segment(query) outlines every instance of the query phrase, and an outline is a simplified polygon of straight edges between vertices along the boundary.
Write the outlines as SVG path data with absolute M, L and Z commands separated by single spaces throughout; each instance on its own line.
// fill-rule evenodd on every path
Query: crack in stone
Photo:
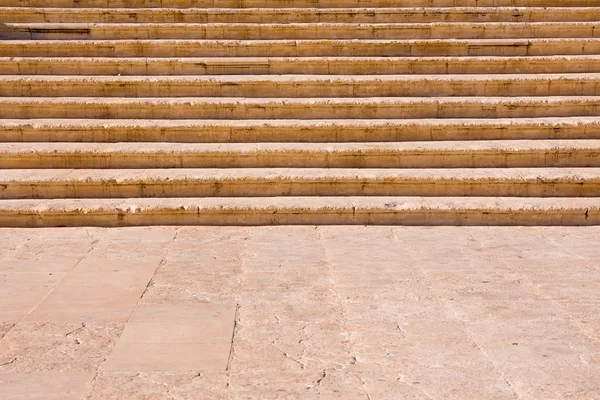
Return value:
M 76 328 L 69 332 L 64 335 L 64 336 L 68 338 L 69 336 L 82 330 L 86 328 L 86 324 L 84 323 L 82 323 L 80 327 Z M 79 345 L 82 343 L 76 338 L 72 338 L 74 339 L 76 344 Z
M 169 385 L 165 383 L 156 381 L 148 377 L 144 376 L 144 374 L 142 373 L 138 373 L 138 377 L 144 380 L 153 384 L 163 386 L 166 390 L 165 394 L 170 398 L 176 400 L 182 400 L 182 398 L 171 393 L 171 389 Z
M 520 398 L 522 397 L 518 390 L 514 387 L 506 377 L 504 373 L 489 356 L 485 351 L 475 340 L 473 336 L 468 327 L 464 321 L 462 321 L 462 325 L 469 339 L 473 344 L 478 351 L 485 357 L 492 366 L 495 372 L 497 372 L 510 389 L 514 392 L 515 397 Z
M 396 325 L 396 330 L 399 331 L 403 339 L 406 340 L 407 338 L 407 332 L 403 329 L 402 328 L 398 322 Z
M 174 234 L 172 241 L 174 242 L 176 241 L 181 229 L 181 227 L 177 227 Z
M 280 331 L 282 327 L 280 318 L 274 313 L 273 316 L 276 320 L 277 322 L 277 324 L 280 329 Z
M 0 363 L 0 367 L 2 367 L 13 364 L 14 363 L 17 361 L 18 357 L 15 356 L 12 360 L 2 363 Z
M 327 376 L 326 368 L 325 370 L 324 368 L 319 379 L 317 379 L 316 384 L 317 387 L 321 385 L 322 382 Z
M 345 325 L 347 321 L 342 300 L 340 295 L 336 287 L 335 280 L 333 274 L 333 270 L 331 266 L 331 259 L 328 254 L 321 235 L 320 231 L 317 226 L 316 232 L 318 241 L 323 252 L 325 260 L 325 264 L 327 267 L 327 271 L 330 277 L 331 284 L 330 289 L 335 295 L 336 303 L 340 310 L 340 315 L 342 319 L 343 324 Z M 351 341 L 351 335 L 344 326 L 343 330 L 346 337 Z
M 357 377 L 361 383 L 364 390 L 366 397 L 367 395 L 367 400 L 372 400 L 370 393 L 370 391 L 366 382 L 361 376 L 355 373 L 350 373 L 353 375 Z
M 81 323 L 81 326 L 78 327 L 68 332 L 63 336 L 68 337 L 70 335 L 81 330 L 86 327 L 86 325 L 85 323 Z
M 139 301 L 141 301 L 147 293 L 150 287 L 153 286 L 154 278 L 159 268 L 164 267 L 162 266 L 166 265 L 166 261 L 164 257 L 163 257 L 154 271 L 153 275 L 152 276 L 149 280 L 140 297 Z
M 306 365 L 302 360 L 302 358 L 297 359 L 293 357 L 283 350 L 276 346 L 276 348 L 280 351 L 281 351 L 284 356 L 285 357 L 290 359 L 300 365 L 300 369 L 305 371 Z
M 240 305 L 236 303 L 236 309 L 234 319 L 234 324 L 232 333 L 230 350 L 229 354 L 228 361 L 226 368 L 226 371 L 229 372 L 231 368 L 231 364 L 233 360 L 234 354 L 234 341 L 237 334 L 237 332 L 239 328 L 239 313 Z
M 4 333 L 0 333 L 0 340 L 4 338 L 15 326 L 17 324 L 10 324 Z

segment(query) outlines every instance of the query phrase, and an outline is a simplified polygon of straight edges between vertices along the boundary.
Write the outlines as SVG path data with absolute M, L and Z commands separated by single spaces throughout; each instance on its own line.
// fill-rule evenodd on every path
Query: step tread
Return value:
M 34 117 L 53 118 L 154 118 L 161 119 L 165 118 L 254 119 L 311 119 L 394 118 L 403 116 L 411 118 L 512 117 L 598 116 L 600 104 L 600 96 L 576 96 L 482 97 L 478 96 L 466 97 L 378 97 L 266 98 L 224 97 L 180 97 L 176 98 L 120 97 L 0 97 L 0 118 L 30 118 Z
M 505 197 L 440 197 L 394 196 L 373 197 L 369 196 L 347 196 L 343 197 L 327 196 L 312 197 L 298 196 L 260 197 L 245 198 L 241 197 L 162 198 L 109 199 L 104 198 L 86 199 L 6 199 L 0 200 L 0 213 L 29 211 L 34 213 L 71 211 L 80 213 L 99 212 L 121 212 L 134 213 L 151 211 L 213 212 L 249 209 L 269 211 L 275 213 L 286 210 L 292 211 L 343 210 L 347 211 L 376 210 L 380 212 L 388 212 L 396 210 L 479 210 L 495 210 L 502 212 L 513 210 L 579 210 L 600 213 L 600 198 L 541 198 L 529 197 L 525 198 Z
M 55 29 L 67 30 L 71 28 L 75 29 L 86 28 L 129 28 L 164 27 L 183 28 L 204 27 L 232 27 L 263 28 L 275 27 L 292 28 L 296 27 L 303 28 L 314 26 L 333 27 L 381 28 L 390 27 L 424 28 L 449 26 L 471 27 L 505 26 L 509 27 L 544 26 L 597 26 L 600 21 L 552 21 L 518 22 L 491 21 L 489 22 L 385 22 L 368 23 L 364 22 L 303 22 L 281 23 L 274 22 L 268 23 L 215 22 L 205 23 L 136 22 L 119 23 L 89 22 L 35 22 L 17 23 L 7 22 L 2 24 L 2 30 L 8 30 L 12 28 Z
M 582 140 L 534 140 L 458 141 L 400 142 L 322 143 L 157 143 L 153 142 L 115 143 L 0 143 L 0 156 L 24 154 L 48 154 L 56 156 L 67 154 L 93 153 L 94 155 L 127 154 L 149 154 L 156 153 L 168 155 L 199 154 L 210 154 L 309 153 L 348 154 L 365 155 L 369 154 L 436 153 L 466 153 L 531 152 L 591 150 L 597 151 L 600 158 L 600 139 L 584 139 Z
M 559 55 L 555 56 L 517 56 L 407 57 L 248 57 L 104 57 L 0 57 L 0 75 L 21 75 L 86 76 L 118 76 L 160 76 L 243 75 L 288 74 L 369 75 L 416 74 L 424 75 L 441 74 L 523 74 L 540 73 L 553 74 L 576 73 L 600 73 L 600 55 Z
M 277 143 L 319 143 L 334 142 L 341 143 L 418 141 L 507 140 L 600 139 L 600 117 L 557 117 L 550 118 L 442 119 L 320 120 L 179 120 L 59 119 L 0 119 L 0 142 L 34 143 L 39 142 L 58 143 L 62 142 L 93 143 L 132 142 L 199 143 L 256 143 L 260 142 Z
M 81 8 L 98 7 L 110 9 L 119 8 L 136 8 L 143 7 L 162 8 L 162 7 L 183 9 L 193 7 L 209 8 L 222 7 L 244 8 L 263 7 L 267 6 L 281 8 L 296 7 L 309 8 L 314 7 L 325 8 L 330 7 L 341 8 L 365 6 L 381 8 L 397 6 L 397 0 L 354 0 L 350 1 L 332 0 L 272 0 L 268 1 L 262 0 L 87 0 L 84 4 L 79 0 L 4 0 L 3 6 L 52 7 L 76 7 Z M 597 5 L 596 0 L 478 0 L 477 4 L 481 7 L 514 6 L 518 5 L 524 7 L 530 6 L 545 7 L 578 6 L 592 6 Z M 406 7 L 422 7 L 426 8 L 437 7 L 471 6 L 474 0 L 405 0 L 402 4 Z
M 221 39 L 128 39 L 110 40 L 82 39 L 74 40 L 33 39 L 23 40 L 0 40 L 0 56 L 63 56 L 67 55 L 117 57 L 129 56 L 150 57 L 198 56 L 200 54 L 211 57 L 234 56 L 238 57 L 265 56 L 451 56 L 512 56 L 568 54 L 600 54 L 600 38 L 587 38 L 474 39 L 263 39 L 259 40 Z
M 554 183 L 558 182 L 573 183 L 600 183 L 600 168 L 471 168 L 391 169 L 369 168 L 354 169 L 306 168 L 234 168 L 230 169 L 216 168 L 186 168 L 168 169 L 33 169 L 1 170 L 0 183 L 4 185 L 27 184 L 71 184 L 83 186 L 93 184 L 113 185 L 134 184 L 175 184 L 183 182 L 216 182 L 224 184 L 228 182 L 361 182 L 391 182 L 414 181 L 434 182 L 451 181 L 467 184 L 477 182 L 484 183 L 505 182 Z
M 316 12 L 321 14 L 328 13 L 338 14 L 353 13 L 405 13 L 460 14 L 478 12 L 487 14 L 502 13 L 513 14 L 519 12 L 546 12 L 551 11 L 559 13 L 570 11 L 600 12 L 600 6 L 575 6 L 563 5 L 554 7 L 526 6 L 502 6 L 488 7 L 470 6 L 442 7 L 408 7 L 404 6 L 372 7 L 367 6 L 355 7 L 351 6 L 338 8 L 316 7 L 294 7 L 278 8 L 260 7 L 248 8 L 214 7 L 209 8 L 189 7 L 183 8 L 167 7 L 111 8 L 93 7 L 44 7 L 8 6 L 1 5 L 0 11 L 4 12 L 17 11 L 30 11 L 38 13 L 48 12 L 57 13 L 68 11 L 76 14 L 96 12 L 103 13 L 125 13 L 130 14 L 138 12 L 144 12 L 160 14 L 164 13 L 193 14 L 220 14 L 224 13 L 243 14 L 268 13 L 270 12 L 285 13 L 299 12 L 308 13 Z
M 559 103 L 563 102 L 582 103 L 600 101 L 600 95 L 596 96 L 524 96 L 504 97 L 482 96 L 396 97 L 367 97 L 345 98 L 336 97 L 320 98 L 296 98 L 280 97 L 258 98 L 230 97 L 179 97 L 175 98 L 153 97 L 139 97 L 135 98 L 125 97 L 29 97 L 25 96 L 19 97 L 0 97 L 0 104 L 29 104 L 42 104 L 46 103 L 57 104 L 146 104 L 152 103 L 165 104 L 171 103 L 188 105 L 199 104 L 212 104 L 216 103 L 227 104 L 233 103 L 238 104 L 263 104 L 267 103 L 284 104 L 319 104 L 323 103 L 334 104 L 368 104 L 372 103 L 393 104 L 430 103 L 436 104 L 449 103 L 447 104 L 466 103 L 506 104 L 524 102 L 532 102 Z
M 22 75 L 0 75 L 0 83 L 16 82 L 20 83 L 37 82 L 61 83 L 63 82 L 72 83 L 153 83 L 158 82 L 171 83 L 235 83 L 239 84 L 286 83 L 326 83 L 330 84 L 341 83 L 359 83 L 428 82 L 507 82 L 532 81 L 547 81 L 558 84 L 562 81 L 595 81 L 600 79 L 600 73 L 538 73 L 520 74 L 446 74 L 442 75 L 420 74 L 343 75 L 309 74 L 263 75 L 193 75 L 179 76 L 163 75 L 141 76 L 92 76 Z
M 432 39 L 423 38 L 409 39 L 118 39 L 92 39 L 88 40 L 82 39 L 63 40 L 51 39 L 16 39 L 0 40 L 0 45 L 27 46 L 35 46 L 66 45 L 77 46 L 84 45 L 92 47 L 106 45 L 112 46 L 121 45 L 157 44 L 165 45 L 192 44 L 239 45 L 239 46 L 258 45 L 264 46 L 270 44 L 278 45 L 285 44 L 297 45 L 302 44 L 308 45 L 323 44 L 349 44 L 354 43 L 377 44 L 432 44 L 449 43 L 479 45 L 525 45 L 562 42 L 567 43 L 600 43 L 600 38 L 559 38 L 495 38 L 481 39 L 477 38 L 461 39 L 444 38 Z
M 311 120 L 297 119 L 252 119 L 248 120 L 190 119 L 183 120 L 173 119 L 46 119 L 14 119 L 8 118 L 0 119 L 0 129 L 19 127 L 41 128 L 45 127 L 58 129 L 65 128 L 85 129 L 94 127 L 106 129 L 114 127 L 171 128 L 187 128 L 191 129 L 209 127 L 229 127 L 233 128 L 256 127 L 300 127 L 313 128 L 331 126 L 338 127 L 417 126 L 434 126 L 439 127 L 468 126 L 500 127 L 525 125 L 530 126 L 561 126 L 600 125 L 600 116 L 573 116 L 575 117 L 529 118 L 490 118 L 406 119 L 349 119 L 345 120 L 333 119 L 315 119 Z

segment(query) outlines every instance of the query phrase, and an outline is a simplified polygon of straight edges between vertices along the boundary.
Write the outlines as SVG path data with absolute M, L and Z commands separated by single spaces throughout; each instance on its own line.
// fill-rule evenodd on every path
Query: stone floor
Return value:
M 252 227 L 0 229 L 0 399 L 273 399 L 277 398 L 372 399 L 587 399 L 600 398 L 600 228 L 525 228 L 305 227 Z

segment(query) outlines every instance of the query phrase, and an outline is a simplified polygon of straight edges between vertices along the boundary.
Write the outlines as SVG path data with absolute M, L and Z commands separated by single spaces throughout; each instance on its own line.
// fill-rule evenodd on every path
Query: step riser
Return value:
M 300 152 L 288 151 L 277 153 L 273 152 L 237 153 L 224 153 L 185 154 L 185 152 L 169 153 L 157 152 L 153 154 L 126 153 L 102 155 L 98 154 L 72 153 L 55 153 L 19 154 L 3 152 L 0 161 L 0 168 L 12 169 L 61 168 L 98 168 L 102 169 L 153 168 L 268 168 L 272 167 L 309 168 L 493 168 L 516 167 L 600 167 L 600 148 L 596 149 L 520 151 L 499 151 L 495 153 L 490 151 L 414 152 L 379 153 L 366 154 L 362 152 Z
M 128 39 L 214 39 L 218 40 L 313 39 L 468 39 L 472 38 L 487 39 L 526 38 L 600 38 L 600 22 L 560 23 L 547 23 L 511 23 L 503 24 L 441 23 L 432 25 L 410 24 L 387 25 L 331 24 L 267 24 L 213 24 L 189 25 L 173 24 L 155 25 L 133 24 L 0 24 L 0 40 L 105 40 Z
M 224 99 L 212 101 L 206 98 L 153 100 L 149 99 L 115 99 L 115 101 L 78 98 L 56 101 L 44 98 L 0 98 L 0 118 L 16 118 L 21 119 L 40 118 L 167 119 L 358 119 L 427 118 L 504 118 L 600 116 L 600 98 L 580 98 L 533 98 L 500 100 L 492 102 L 484 101 L 479 98 L 454 98 L 422 99 L 424 98 L 383 100 L 349 99 L 331 99 L 315 100 L 293 99 L 273 101 L 264 100 Z
M 93 7 L 104 8 L 198 8 L 298 8 L 345 8 L 372 7 L 376 8 L 385 7 L 398 7 L 398 0 L 354 0 L 350 1 L 342 0 L 272 0 L 268 1 L 262 0 L 87 0 L 83 2 L 79 0 L 3 0 L 2 6 L 9 7 L 56 7 L 89 8 Z M 592 7 L 597 5 L 596 0 L 462 0 L 404 0 L 401 7 L 472 7 L 475 3 L 480 7 Z
M 446 96 L 593 96 L 600 93 L 600 76 L 582 78 L 565 76 L 561 77 L 526 76 L 520 75 L 516 77 L 507 76 L 503 77 L 421 78 L 405 79 L 384 77 L 375 79 L 339 78 L 292 78 L 238 79 L 192 78 L 184 79 L 160 78 L 148 79 L 122 78 L 50 79 L 27 77 L 0 77 L 0 96 L 11 97 L 149 97 L 237 97 L 260 98 L 285 97 L 291 98 L 362 97 L 413 97 Z
M 170 142 L 193 143 L 246 143 L 269 142 L 388 142 L 444 140 L 551 139 L 600 139 L 600 121 L 574 121 L 568 122 L 548 121 L 547 125 L 523 121 L 503 120 L 485 123 L 465 120 L 461 123 L 447 124 L 432 121 L 430 124 L 398 121 L 391 123 L 376 120 L 366 123 L 353 125 L 349 122 L 316 122 L 312 125 L 300 122 L 291 122 L 285 125 L 266 121 L 247 121 L 239 126 L 212 124 L 197 124 L 173 126 L 150 121 L 138 126 L 134 124 L 119 124 L 109 120 L 100 121 L 90 120 L 80 124 L 69 124 L 67 120 L 55 123 L 11 120 L 7 125 L 0 124 L 0 142 Z
M 98 9 L 6 8 L 1 10 L 3 22 L 8 23 L 270 23 L 421 23 L 444 22 L 537 22 L 596 21 L 600 20 L 600 8 L 512 8 L 482 8 L 473 7 L 457 9 L 440 8 L 434 9 L 410 9 L 406 8 L 368 9 L 361 8 L 333 9 L 296 9 L 292 10 L 254 9 L 133 9 Z
M 127 41 L 4 41 L 0 42 L 0 57 L 196 57 L 305 57 L 328 56 L 369 56 L 373 57 L 388 56 L 539 56 L 558 55 L 600 55 L 600 39 L 529 39 L 484 40 L 474 39 L 471 40 L 426 40 L 370 41 L 326 40 L 270 41 L 266 40 L 252 41 Z
M 413 74 L 471 74 L 554 73 L 600 73 L 600 58 L 584 57 L 526 58 L 432 58 L 426 59 L 402 58 L 340 59 L 266 58 L 262 59 L 242 58 L 228 58 L 224 59 L 204 58 L 158 59 L 54 58 L 0 58 L 0 75 L 125 75 L 254 75 L 277 74 L 311 74 L 356 75 Z
M 97 182 L 9 183 L 1 183 L 0 199 L 47 199 L 70 198 L 136 198 L 155 197 L 166 198 L 189 197 L 232 197 L 295 196 L 494 196 L 527 197 L 600 197 L 600 181 L 587 182 L 580 181 L 566 182 L 518 182 L 508 180 L 502 181 L 482 179 L 473 181 L 433 180 L 419 182 L 413 181 L 396 182 L 388 180 L 381 181 L 362 179 L 354 181 L 296 181 L 271 179 L 228 181 L 219 180 L 209 181 L 178 180 L 173 178 L 165 182 L 124 182 L 116 183 L 112 181 Z

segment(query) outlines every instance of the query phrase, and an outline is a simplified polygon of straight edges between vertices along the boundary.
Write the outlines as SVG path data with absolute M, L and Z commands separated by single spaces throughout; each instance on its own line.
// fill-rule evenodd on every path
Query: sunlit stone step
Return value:
M 96 199 L 16 200 L 0 200 L 0 226 L 12 227 L 177 225 L 278 225 L 301 224 L 312 225 L 329 224 L 452 225 L 600 225 L 600 204 L 596 198 L 579 198 L 435 197 L 264 197 L 260 198 L 194 198 Z
M 199 24 L 165 23 L 161 24 L 133 23 L 6 23 L 0 24 L 0 39 L 14 39 L 81 40 L 162 39 L 211 39 L 222 40 L 226 39 L 241 40 L 287 39 L 461 39 L 552 38 L 598 38 L 600 34 L 600 21 L 576 22 L 474 23 L 470 22 L 410 23 L 362 23 L 291 23 L 275 24 L 221 23 Z
M 240 97 L 254 98 L 275 97 L 303 98 L 340 97 L 401 97 L 456 96 L 593 96 L 600 93 L 600 73 L 588 74 L 512 74 L 490 75 L 337 75 L 292 75 L 276 76 L 272 75 L 206 76 L 128 76 L 124 77 L 90 76 L 0 76 L 0 96 L 67 97 Z
M 67 7 L 88 8 L 92 7 L 109 8 L 141 8 L 145 7 L 162 8 L 239 8 L 266 8 L 270 7 L 285 8 L 296 7 L 311 8 L 315 7 L 320 8 L 377 7 L 398 7 L 398 0 L 249 0 L 87 0 L 83 2 L 79 0 L 3 0 L 2 5 L 6 7 Z M 402 7 L 471 7 L 475 5 L 482 7 L 497 7 L 501 6 L 520 7 L 570 7 L 597 6 L 596 0 L 403 0 Z
M 0 57 L 192 57 L 286 57 L 363 56 L 385 57 L 398 56 L 425 57 L 454 56 L 537 56 L 560 55 L 600 55 L 600 38 L 552 38 L 550 39 L 427 39 L 367 40 L 332 39 L 310 40 L 4 40 L 0 41 Z
M 528 197 L 600 197 L 600 168 L 560 168 L 438 169 L 366 169 L 272 168 L 182 169 L 32 169 L 2 170 L 0 176 L 0 199 L 104 198 L 161 197 L 231 197 L 300 196 L 505 196 Z
M 495 57 L 491 56 L 469 57 L 202 57 L 170 58 L 102 57 L 0 57 L 0 75 L 117 75 L 121 76 L 142 75 L 148 76 L 163 75 L 247 75 L 292 74 L 365 75 L 406 74 L 517 74 L 548 73 L 600 73 L 600 55 L 588 55 L 580 56 L 565 56 Z
M 600 139 L 600 117 L 558 117 L 552 118 L 444 119 L 338 120 L 153 120 L 85 119 L 0 119 L 0 142 L 157 142 L 214 143 L 295 142 L 299 143 L 340 142 L 372 142 L 435 141 L 545 139 Z
M 312 23 L 320 22 L 355 23 L 392 23 L 396 22 L 409 23 L 436 22 L 547 22 L 570 21 L 600 21 L 600 7 L 483 7 L 401 8 L 397 7 L 377 8 L 246 8 L 142 8 L 138 9 L 124 8 L 54 8 L 6 7 L 0 9 L 3 22 L 8 23 L 193 23 Z
M 398 118 L 402 119 L 429 118 L 509 118 L 544 117 L 600 116 L 600 96 L 571 96 L 567 97 L 418 97 L 344 98 L 238 98 L 216 97 L 150 98 L 47 97 L 0 97 L 0 118 L 15 118 L 19 119 L 42 118 L 164 119 L 383 119 Z
M 385 143 L 233 143 L 225 144 L 153 143 L 0 143 L 0 168 L 24 169 L 39 168 L 253 168 L 276 167 L 313 168 L 471 168 L 494 167 L 600 167 L 600 140 L 540 140 L 460 141 Z

